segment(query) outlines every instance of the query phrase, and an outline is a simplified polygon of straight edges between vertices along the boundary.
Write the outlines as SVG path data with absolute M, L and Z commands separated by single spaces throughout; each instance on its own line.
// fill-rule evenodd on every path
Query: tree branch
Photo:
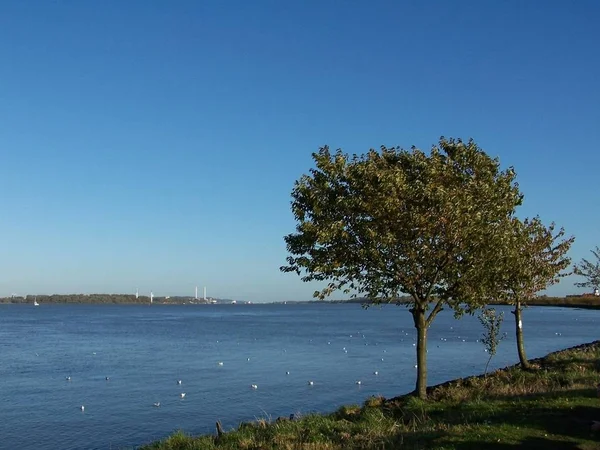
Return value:
M 443 307 L 443 302 L 442 300 L 438 300 L 435 306 L 429 315 L 426 320 L 426 326 L 429 327 L 435 317 L 439 312 L 443 310 L 442 305 Z

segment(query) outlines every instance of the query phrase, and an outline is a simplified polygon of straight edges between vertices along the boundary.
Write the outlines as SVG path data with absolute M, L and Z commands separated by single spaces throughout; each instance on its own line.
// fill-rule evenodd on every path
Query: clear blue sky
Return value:
M 490 154 L 515 167 L 526 202 L 518 214 L 556 222 L 578 238 L 570 254 L 576 262 L 600 242 L 600 26 L 600 3 L 594 0 L 564 1 L 287 1 L 7 1 L 0 1 L 0 296 L 14 293 L 135 292 L 135 288 L 158 295 L 193 294 L 194 286 L 208 286 L 208 295 L 256 301 L 309 300 L 315 288 L 277 270 L 285 261 L 284 235 L 295 230 L 289 203 L 294 180 L 311 168 L 311 153 L 324 144 L 358 154 L 381 145 L 429 148 L 441 135 L 474 139 Z M 549 292 L 558 294 L 578 292 L 571 278 Z

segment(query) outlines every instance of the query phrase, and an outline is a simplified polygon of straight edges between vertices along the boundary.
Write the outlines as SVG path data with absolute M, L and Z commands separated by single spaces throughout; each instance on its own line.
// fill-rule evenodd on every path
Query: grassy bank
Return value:
M 600 449 L 600 433 L 595 434 L 590 431 L 591 420 L 600 421 L 600 400 L 595 387 L 600 381 L 600 340 L 592 343 L 557 352 L 533 361 L 535 369 L 527 373 L 514 366 L 496 371 L 487 375 L 456 380 L 429 388 L 430 400 L 424 401 L 408 396 L 391 399 L 375 398 L 368 399 L 363 406 L 346 406 L 329 415 L 308 415 L 292 420 L 261 421 L 241 424 L 238 429 L 224 433 L 221 437 L 211 436 L 190 437 L 180 432 L 163 441 L 146 446 L 144 450 L 205 449 L 342 449 L 350 448 L 471 449 L 510 449 L 519 447 L 533 449 Z

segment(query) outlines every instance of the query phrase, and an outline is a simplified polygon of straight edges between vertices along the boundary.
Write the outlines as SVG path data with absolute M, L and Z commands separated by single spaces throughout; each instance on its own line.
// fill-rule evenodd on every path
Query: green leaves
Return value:
M 499 298 L 511 304 L 518 302 L 524 303 L 533 298 L 540 291 L 559 282 L 561 278 L 570 274 L 564 270 L 569 266 L 571 261 L 567 253 L 574 241 L 574 237 L 565 238 L 565 232 L 563 228 L 557 231 L 554 222 L 547 227 L 542 223 L 539 217 L 522 221 L 515 217 L 505 230 L 504 243 L 497 254 L 501 265 L 506 267 L 496 276 L 503 279 L 503 289 L 498 293 Z
M 339 289 L 348 289 L 375 302 L 391 302 L 404 292 L 412 297 L 412 306 L 428 309 L 431 303 L 447 304 L 459 312 L 470 311 L 495 295 L 495 246 L 501 243 L 504 228 L 511 220 L 515 209 L 522 201 L 513 169 L 502 171 L 497 159 L 492 159 L 473 142 L 442 138 L 429 153 L 414 148 L 409 151 L 394 147 L 352 156 L 324 147 L 314 154 L 315 167 L 297 181 L 292 192 L 292 210 L 297 221 L 296 232 L 284 237 L 290 255 L 282 271 L 299 273 L 304 281 L 329 281 L 327 287 L 317 293 L 317 297 L 324 298 Z

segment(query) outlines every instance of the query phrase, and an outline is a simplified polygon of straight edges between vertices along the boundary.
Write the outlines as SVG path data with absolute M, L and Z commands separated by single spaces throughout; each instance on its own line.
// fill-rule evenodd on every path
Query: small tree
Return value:
M 478 318 L 485 330 L 481 341 L 489 355 L 489 357 L 485 367 L 484 375 L 487 375 L 488 366 L 491 360 L 496 353 L 500 342 L 502 341 L 507 334 L 500 335 L 500 330 L 504 317 L 504 313 L 497 314 L 495 308 L 486 308 L 479 314 Z
M 516 308 L 511 312 L 515 315 L 516 338 L 519 360 L 522 368 L 526 369 L 531 368 L 525 353 L 522 319 L 522 310 L 527 304 L 540 291 L 559 282 L 561 278 L 570 274 L 564 271 L 570 264 L 570 259 L 566 254 L 574 241 L 575 237 L 564 238 L 565 232 L 563 228 L 555 232 L 555 224 L 551 223 L 548 227 L 544 226 L 539 217 L 523 220 L 514 218 L 510 226 L 506 228 L 507 235 L 505 239 L 505 245 L 499 248 L 498 259 L 511 270 L 502 273 L 499 277 L 506 276 L 504 283 L 504 288 L 500 294 L 502 299 Z
M 579 287 L 596 289 L 600 288 L 600 249 L 597 245 L 594 250 L 590 250 L 596 259 L 596 262 L 594 263 L 584 258 L 583 257 L 579 264 L 574 265 L 574 273 L 585 278 L 587 281 L 574 283 Z
M 373 150 L 362 156 L 344 154 L 339 150 L 332 154 L 327 146 L 312 154 L 317 167 L 296 181 L 292 194 L 292 210 L 297 221 L 296 232 L 284 237 L 288 252 L 287 265 L 280 269 L 285 272 L 296 272 L 305 281 L 328 281 L 327 287 L 313 294 L 322 300 L 336 290 L 367 297 L 374 303 L 398 303 L 399 296 L 404 293 L 411 297 L 407 303 L 417 330 L 417 378 L 415 392 L 422 398 L 426 397 L 427 366 L 426 361 L 427 330 L 438 313 L 447 305 L 458 315 L 475 310 L 495 295 L 499 287 L 496 272 L 509 269 L 505 266 L 499 267 L 495 257 L 506 227 L 522 199 L 512 169 L 501 171 L 499 161 L 491 158 L 474 143 L 442 138 L 428 155 L 414 147 L 412 151 L 382 147 L 380 152 Z

